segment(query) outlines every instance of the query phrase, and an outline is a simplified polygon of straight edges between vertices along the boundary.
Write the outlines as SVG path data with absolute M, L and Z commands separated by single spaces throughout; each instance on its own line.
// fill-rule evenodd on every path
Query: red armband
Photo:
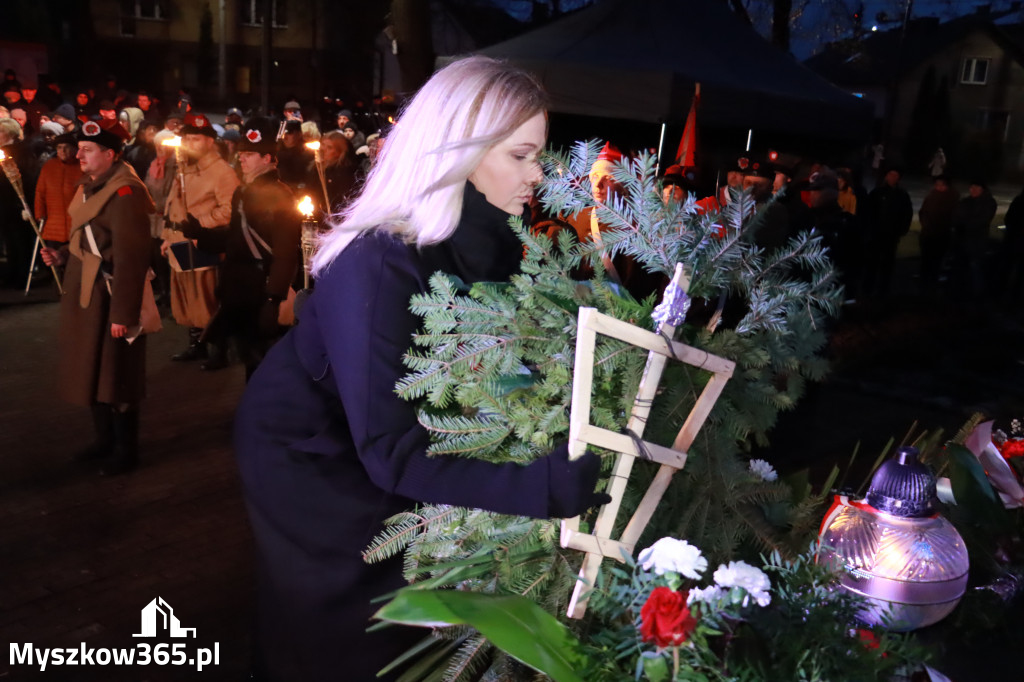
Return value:
M 133 193 L 131 186 L 125 186 L 120 188 L 117 192 L 118 196 L 127 196 Z

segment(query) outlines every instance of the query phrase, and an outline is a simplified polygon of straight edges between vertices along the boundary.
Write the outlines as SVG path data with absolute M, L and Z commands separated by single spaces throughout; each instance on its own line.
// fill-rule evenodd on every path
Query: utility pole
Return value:
M 219 37 L 218 70 L 218 98 L 222 105 L 227 102 L 227 91 L 226 46 L 227 41 L 226 22 L 226 0 L 219 0 L 218 5 Z
M 272 11 L 273 0 L 260 0 L 263 22 L 263 35 L 261 55 L 261 69 L 260 102 L 263 115 L 268 115 L 270 110 L 269 106 L 270 92 L 271 66 L 272 28 Z

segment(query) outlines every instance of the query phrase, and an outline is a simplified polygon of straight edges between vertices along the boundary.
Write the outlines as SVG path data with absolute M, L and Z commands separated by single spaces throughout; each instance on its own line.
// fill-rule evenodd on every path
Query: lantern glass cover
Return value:
M 936 512 L 934 477 L 926 467 L 918 462 L 916 448 L 901 448 L 896 458 L 885 463 L 874 476 L 866 499 L 856 503 L 844 502 L 826 519 L 820 539 L 819 561 L 841 568 L 840 583 L 843 588 L 868 598 L 868 605 L 859 616 L 868 625 L 880 625 L 896 631 L 907 631 L 933 624 L 946 616 L 954 609 L 966 589 L 969 565 L 968 554 L 963 540 L 951 523 Z

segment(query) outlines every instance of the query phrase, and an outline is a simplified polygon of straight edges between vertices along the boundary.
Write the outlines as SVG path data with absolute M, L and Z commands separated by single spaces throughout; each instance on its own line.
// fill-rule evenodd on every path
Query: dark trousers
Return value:
M 255 302 L 237 302 L 223 301 L 219 310 L 205 331 L 204 341 L 225 348 L 229 342 L 233 341 L 240 360 L 246 368 L 246 379 L 250 377 L 265 355 L 272 341 L 261 334 L 258 322 L 261 303 Z
M 921 270 L 921 276 L 922 284 L 933 284 L 937 282 L 941 274 L 942 266 L 949 244 L 950 235 L 946 233 L 930 234 L 922 232 L 920 236 Z

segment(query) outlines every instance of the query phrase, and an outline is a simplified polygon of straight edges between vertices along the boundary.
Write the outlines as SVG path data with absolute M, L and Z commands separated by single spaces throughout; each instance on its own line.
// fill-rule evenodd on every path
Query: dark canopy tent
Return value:
M 700 124 L 704 126 L 745 128 L 852 140 L 867 138 L 872 114 L 867 104 L 835 87 L 769 43 L 721 3 L 708 0 L 599 0 L 596 4 L 526 34 L 481 50 L 481 54 L 509 60 L 536 74 L 548 89 L 554 112 L 651 122 L 680 123 L 688 113 L 696 82 L 701 82 Z

